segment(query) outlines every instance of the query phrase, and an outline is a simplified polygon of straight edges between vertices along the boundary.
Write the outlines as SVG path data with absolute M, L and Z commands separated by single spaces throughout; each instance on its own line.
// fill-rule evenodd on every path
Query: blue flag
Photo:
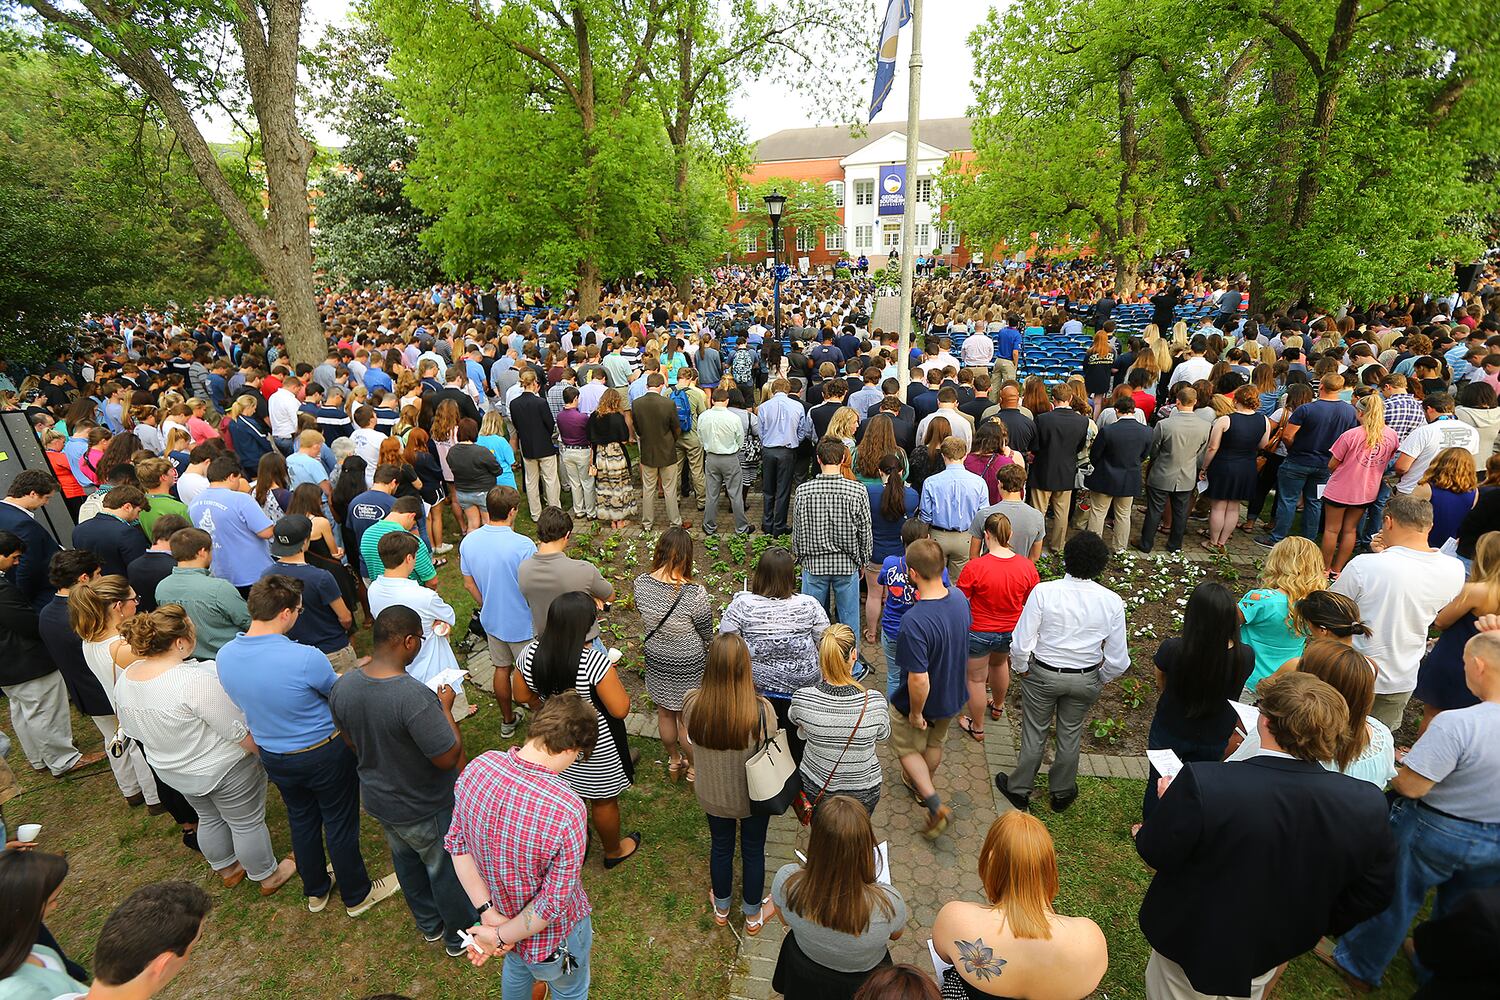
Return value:
M 877 61 L 869 120 L 873 120 L 881 110 L 892 85 L 896 69 L 895 64 L 898 46 L 899 30 L 911 20 L 912 13 L 910 0 L 889 0 L 882 28 L 880 41 L 877 53 Z

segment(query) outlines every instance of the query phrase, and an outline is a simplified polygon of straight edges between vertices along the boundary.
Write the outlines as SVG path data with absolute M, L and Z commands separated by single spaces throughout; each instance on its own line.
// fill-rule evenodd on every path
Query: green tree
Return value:
M 307 185 L 315 148 L 302 134 L 297 105 L 302 0 L 248 0 L 236 3 L 213 0 L 134 5 L 97 0 L 0 0 L 7 7 L 27 8 L 45 23 L 83 46 L 149 97 L 177 138 L 204 190 L 263 270 L 277 298 L 281 327 L 293 360 L 317 363 L 327 348 L 314 296 Z M 211 111 L 227 116 L 248 144 L 242 173 L 234 177 L 200 129 L 196 116 Z M 264 174 L 265 211 L 248 207 L 240 193 L 255 163 Z
M 782 247 L 795 246 L 795 234 L 800 229 L 811 229 L 819 232 L 840 223 L 840 213 L 835 204 L 834 194 L 823 182 L 791 179 L 783 177 L 772 177 L 752 183 L 742 184 L 736 191 L 737 199 L 746 205 L 747 211 L 738 214 L 745 223 L 735 234 L 754 233 L 759 243 L 770 250 L 770 221 L 764 198 L 774 192 L 786 196 L 780 229 Z M 781 261 L 788 262 L 788 255 L 783 252 Z
M 338 166 L 321 173 L 315 209 L 314 248 L 320 268 L 339 285 L 360 287 L 383 282 L 403 288 L 428 284 L 438 276 L 437 262 L 420 241 L 428 219 L 403 193 L 406 165 L 416 156 L 416 141 L 388 84 L 389 43 L 371 24 L 361 24 L 331 29 L 306 61 L 323 96 L 317 108 L 347 141 L 338 155 Z
M 950 214 L 978 246 L 1029 246 L 1034 232 L 1040 246 L 1063 249 L 1088 245 L 1115 264 L 1117 292 L 1133 292 L 1140 263 L 1181 239 L 1175 187 L 1168 178 L 1159 106 L 1139 99 L 1135 88 L 1141 54 L 1129 43 L 1117 49 L 1106 40 L 1093 40 L 1087 61 L 1079 59 L 1076 39 L 1087 31 L 1086 19 L 1098 13 L 1061 0 L 1024 0 L 1003 10 L 993 10 L 968 40 L 975 59 L 975 159 L 950 161 L 942 185 Z
M 370 0 L 369 15 L 394 43 L 391 64 L 396 90 L 417 132 L 418 154 L 410 166 L 406 190 L 414 203 L 436 219 L 425 237 L 450 273 L 522 275 L 556 289 L 577 288 L 578 306 L 585 313 L 597 310 L 603 278 L 640 271 L 654 261 L 653 243 L 667 227 L 672 203 L 671 154 L 658 113 L 640 93 L 671 0 L 574 0 L 560 8 L 533 0 L 505 0 L 488 7 L 444 0 L 412 5 L 404 0 Z

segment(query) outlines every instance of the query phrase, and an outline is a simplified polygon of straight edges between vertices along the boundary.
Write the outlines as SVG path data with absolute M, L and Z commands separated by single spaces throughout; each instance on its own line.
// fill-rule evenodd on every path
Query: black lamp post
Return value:
M 780 265 L 780 227 L 787 197 L 774 190 L 764 198 L 771 226 L 771 248 L 773 256 L 773 299 L 775 334 L 777 342 L 781 342 L 781 317 L 779 303 Z

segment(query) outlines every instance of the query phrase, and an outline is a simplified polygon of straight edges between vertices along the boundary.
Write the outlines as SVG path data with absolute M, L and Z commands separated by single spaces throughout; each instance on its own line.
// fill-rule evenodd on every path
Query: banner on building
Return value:
M 906 165 L 890 165 L 879 167 L 879 180 L 878 215 L 900 215 L 904 213 L 906 193 Z

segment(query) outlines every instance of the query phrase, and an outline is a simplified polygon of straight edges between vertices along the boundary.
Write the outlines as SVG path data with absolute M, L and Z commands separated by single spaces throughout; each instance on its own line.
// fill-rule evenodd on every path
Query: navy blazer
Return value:
M 1139 925 L 1152 948 L 1182 966 L 1195 990 L 1209 995 L 1248 996 L 1252 979 L 1313 948 L 1324 934 L 1337 936 L 1387 908 L 1395 889 L 1395 842 L 1390 830 L 1386 798 L 1374 784 L 1328 770 L 1316 763 L 1275 756 L 1257 756 L 1241 762 L 1188 763 L 1172 782 L 1136 838 L 1137 853 L 1156 872 L 1139 910 Z
M 0 502 L 0 529 L 14 533 L 26 543 L 26 549 L 17 565 L 6 576 L 18 589 L 22 598 L 30 603 L 34 609 L 39 609 L 50 601 L 55 592 L 48 580 L 48 572 L 52 556 L 62 549 L 48 530 L 26 511 L 12 503 Z
M 1085 485 L 1089 490 L 1111 497 L 1135 497 L 1140 494 L 1142 483 L 1142 467 L 1151 445 L 1153 432 L 1143 423 L 1127 415 L 1100 429 L 1090 449 L 1090 459 L 1094 470 L 1085 478 Z
M 100 559 L 102 574 L 125 576 L 130 563 L 146 552 L 149 547 L 145 534 L 137 524 L 128 523 L 107 511 L 103 511 L 78 525 L 73 532 L 72 544 L 74 548 L 90 550 Z

